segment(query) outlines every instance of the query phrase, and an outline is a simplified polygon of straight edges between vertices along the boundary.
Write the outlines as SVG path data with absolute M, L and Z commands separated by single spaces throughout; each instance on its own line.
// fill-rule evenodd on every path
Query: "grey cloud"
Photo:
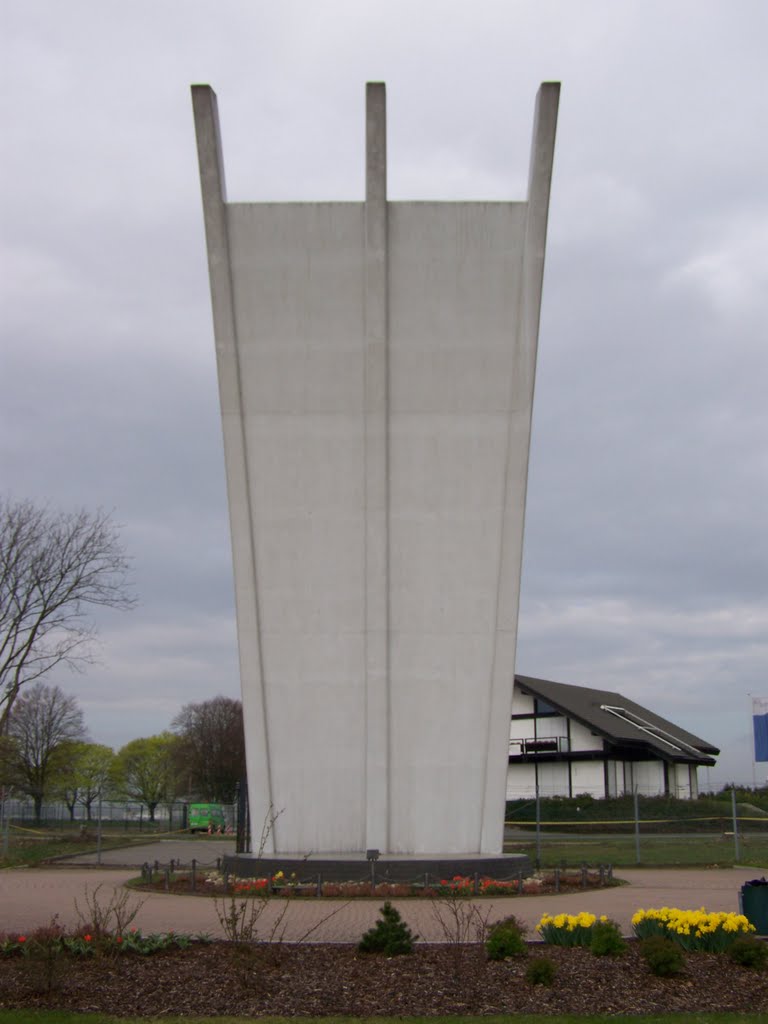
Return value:
M 551 211 L 527 514 L 518 668 L 524 672 L 621 689 L 724 747 L 723 770 L 749 780 L 747 690 L 768 696 L 766 677 L 767 349 L 765 345 L 768 137 L 762 132 L 767 11 L 763 3 L 510 4 L 485 0 L 466 7 L 436 3 L 228 3 L 225 13 L 200 0 L 161 4 L 140 0 L 124 8 L 73 1 L 10 6 L 3 39 L 2 341 L 0 348 L 0 487 L 54 504 L 113 507 L 133 556 L 141 607 L 130 616 L 105 618 L 103 665 L 65 683 L 82 698 L 93 737 L 117 744 L 165 727 L 183 702 L 237 689 L 231 571 L 207 275 L 188 85 L 207 80 L 218 90 L 230 197 L 247 200 L 360 199 L 363 193 L 364 81 L 388 80 L 390 191 L 395 198 L 524 198 L 535 90 L 542 79 L 563 79 Z

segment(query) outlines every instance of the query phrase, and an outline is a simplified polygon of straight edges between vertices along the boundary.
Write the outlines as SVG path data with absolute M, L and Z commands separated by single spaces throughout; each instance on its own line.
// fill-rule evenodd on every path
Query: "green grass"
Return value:
M 640 835 L 640 866 L 653 867 L 731 867 L 736 863 L 733 838 L 712 838 L 698 835 L 695 839 Z M 634 836 L 596 836 L 590 839 L 581 834 L 568 839 L 549 840 L 544 832 L 541 842 L 541 862 L 543 867 L 553 867 L 565 861 L 570 867 L 585 862 L 589 864 L 610 864 L 616 867 L 637 867 L 635 841 Z M 739 864 L 763 868 L 768 867 L 768 838 L 751 838 L 740 841 Z M 535 862 L 536 856 L 536 842 L 511 842 L 505 844 L 505 853 L 525 853 Z
M 32 835 L 10 835 L 7 856 L 2 856 L 2 847 L 0 843 L 0 868 L 27 867 L 39 866 L 52 859 L 71 855 L 94 852 L 96 848 L 96 840 L 91 836 L 85 841 L 78 833 L 56 832 L 39 829 Z M 101 847 L 104 851 L 147 842 L 148 836 L 139 837 L 136 833 L 128 834 L 112 834 L 103 836 Z
M 486 1017 L 464 1016 L 350 1018 L 334 1017 L 301 1017 L 302 1024 L 393 1024 L 608 1024 L 616 1020 L 615 1016 L 593 1015 L 559 1015 L 553 1016 L 518 1014 L 510 1016 L 490 1016 Z M 127 1018 L 101 1014 L 80 1014 L 67 1011 L 48 1010 L 42 1011 L 0 1010 L 0 1024 L 252 1024 L 253 1017 L 133 1017 Z M 760 1024 L 765 1020 L 763 1014 L 709 1013 L 669 1014 L 631 1017 L 638 1024 Z M 261 1017 L 258 1024 L 296 1024 L 293 1018 Z
M 733 837 L 697 835 L 688 838 L 640 833 L 640 866 L 655 867 L 731 867 L 736 863 Z M 544 828 L 541 837 L 542 867 L 553 867 L 564 862 L 570 866 L 581 864 L 610 864 L 616 867 L 632 867 L 637 865 L 634 835 L 575 834 L 566 838 L 550 839 Z M 94 851 L 97 845 L 91 836 L 86 842 L 77 833 L 39 830 L 35 835 L 14 835 L 10 836 L 9 855 L 4 858 L 0 855 L 0 868 L 39 866 L 54 858 Z M 750 835 L 745 839 L 741 836 L 738 863 L 768 870 L 768 836 Z M 101 849 L 108 850 L 151 841 L 151 834 L 123 833 L 104 834 Z M 536 857 L 535 839 L 532 834 L 522 842 L 516 840 L 505 844 L 505 853 L 526 853 L 534 862 Z M 195 837 L 194 842 L 204 841 Z
M 684 800 L 671 797 L 638 797 L 638 809 L 642 827 L 659 833 L 728 831 L 732 826 L 732 807 L 730 794 L 717 799 L 705 797 L 692 800 Z M 542 798 L 539 803 L 540 821 L 561 831 L 579 831 L 587 827 L 591 833 L 606 832 L 634 832 L 634 800 L 631 796 L 603 799 L 584 796 L 571 798 Z M 738 817 L 749 820 L 749 828 L 768 833 L 768 808 L 762 806 L 760 796 L 751 796 L 748 800 L 741 796 L 737 805 Z M 505 818 L 508 824 L 529 827 L 536 821 L 536 802 L 529 800 L 507 801 Z

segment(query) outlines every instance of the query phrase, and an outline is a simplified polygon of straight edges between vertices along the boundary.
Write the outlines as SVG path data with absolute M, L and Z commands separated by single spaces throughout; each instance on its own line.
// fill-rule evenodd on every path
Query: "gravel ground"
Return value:
M 418 945 L 414 954 L 395 958 L 359 954 L 352 945 L 261 945 L 242 949 L 222 941 L 146 957 L 128 956 L 54 961 L 50 973 L 43 964 L 17 958 L 0 960 L 0 1008 L 51 1007 L 125 1015 L 351 1015 L 355 1016 L 464 1014 L 565 1013 L 644 1014 L 673 1011 L 768 1012 L 768 973 L 734 966 L 725 955 L 687 953 L 685 974 L 668 980 L 651 976 L 633 941 L 623 957 L 596 957 L 586 950 L 530 945 L 529 955 L 500 962 L 488 961 L 481 945 Z M 552 988 L 528 985 L 523 976 L 531 957 L 544 955 L 554 961 L 558 969 Z

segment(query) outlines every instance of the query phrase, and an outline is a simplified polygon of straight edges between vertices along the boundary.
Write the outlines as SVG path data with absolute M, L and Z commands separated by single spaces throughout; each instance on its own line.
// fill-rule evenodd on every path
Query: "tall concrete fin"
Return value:
M 522 259 L 522 274 L 511 386 L 504 508 L 497 598 L 495 643 L 494 647 L 487 737 L 485 783 L 480 845 L 482 851 L 502 850 L 506 776 L 497 769 L 507 756 L 516 651 L 524 524 L 532 412 L 548 215 L 560 87 L 559 83 L 543 83 L 536 99 Z
M 193 85 L 192 94 L 208 258 L 225 458 L 227 469 L 228 497 L 234 569 L 240 666 L 246 735 L 261 737 L 261 743 L 247 745 L 249 779 L 260 779 L 258 790 L 250 795 L 252 829 L 257 842 L 261 831 L 263 851 L 268 854 L 276 848 L 278 823 L 273 808 L 265 686 L 260 632 L 254 523 L 249 480 L 249 464 L 244 419 L 243 396 L 230 248 L 226 193 L 216 95 L 208 85 Z
M 365 324 L 364 354 L 365 478 L 365 622 L 366 840 L 368 848 L 388 849 L 390 829 L 390 779 L 389 577 L 388 356 L 388 234 L 386 124 L 386 96 L 384 83 L 368 83 L 366 97 L 366 164 L 364 316 Z
M 226 202 L 214 93 L 207 87 L 193 87 L 212 297 L 233 547 L 251 818 L 255 835 L 280 812 L 261 849 L 281 856 L 360 855 L 372 848 L 396 856 L 501 854 L 531 416 L 558 87 L 546 83 L 537 100 L 528 197 L 510 202 L 388 201 L 385 86 L 372 82 L 366 96 L 366 189 L 364 202 Z

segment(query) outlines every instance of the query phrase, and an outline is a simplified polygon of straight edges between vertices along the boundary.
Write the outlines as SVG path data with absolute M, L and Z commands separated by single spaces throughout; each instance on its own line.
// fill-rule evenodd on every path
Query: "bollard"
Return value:
M 166 867 L 165 872 L 165 891 L 168 892 L 170 888 L 170 876 L 171 872 L 169 867 Z
M 560 869 L 557 865 L 554 870 L 554 882 L 555 892 L 560 893 Z
M 586 863 L 583 862 L 581 868 L 581 887 L 586 888 L 587 886 L 588 872 Z
M 322 875 L 318 873 L 317 878 L 317 886 L 316 893 L 317 897 L 322 897 Z
M 602 887 L 605 883 L 605 867 L 602 863 L 599 867 L 599 874 L 600 884 Z
M 522 895 L 524 887 L 523 880 L 523 872 L 519 870 L 518 875 L 518 893 Z
M 479 872 L 476 871 L 474 874 L 474 895 L 478 895 L 480 891 L 479 878 Z
M 191 891 L 194 892 L 196 891 L 196 859 L 193 858 L 191 864 Z

